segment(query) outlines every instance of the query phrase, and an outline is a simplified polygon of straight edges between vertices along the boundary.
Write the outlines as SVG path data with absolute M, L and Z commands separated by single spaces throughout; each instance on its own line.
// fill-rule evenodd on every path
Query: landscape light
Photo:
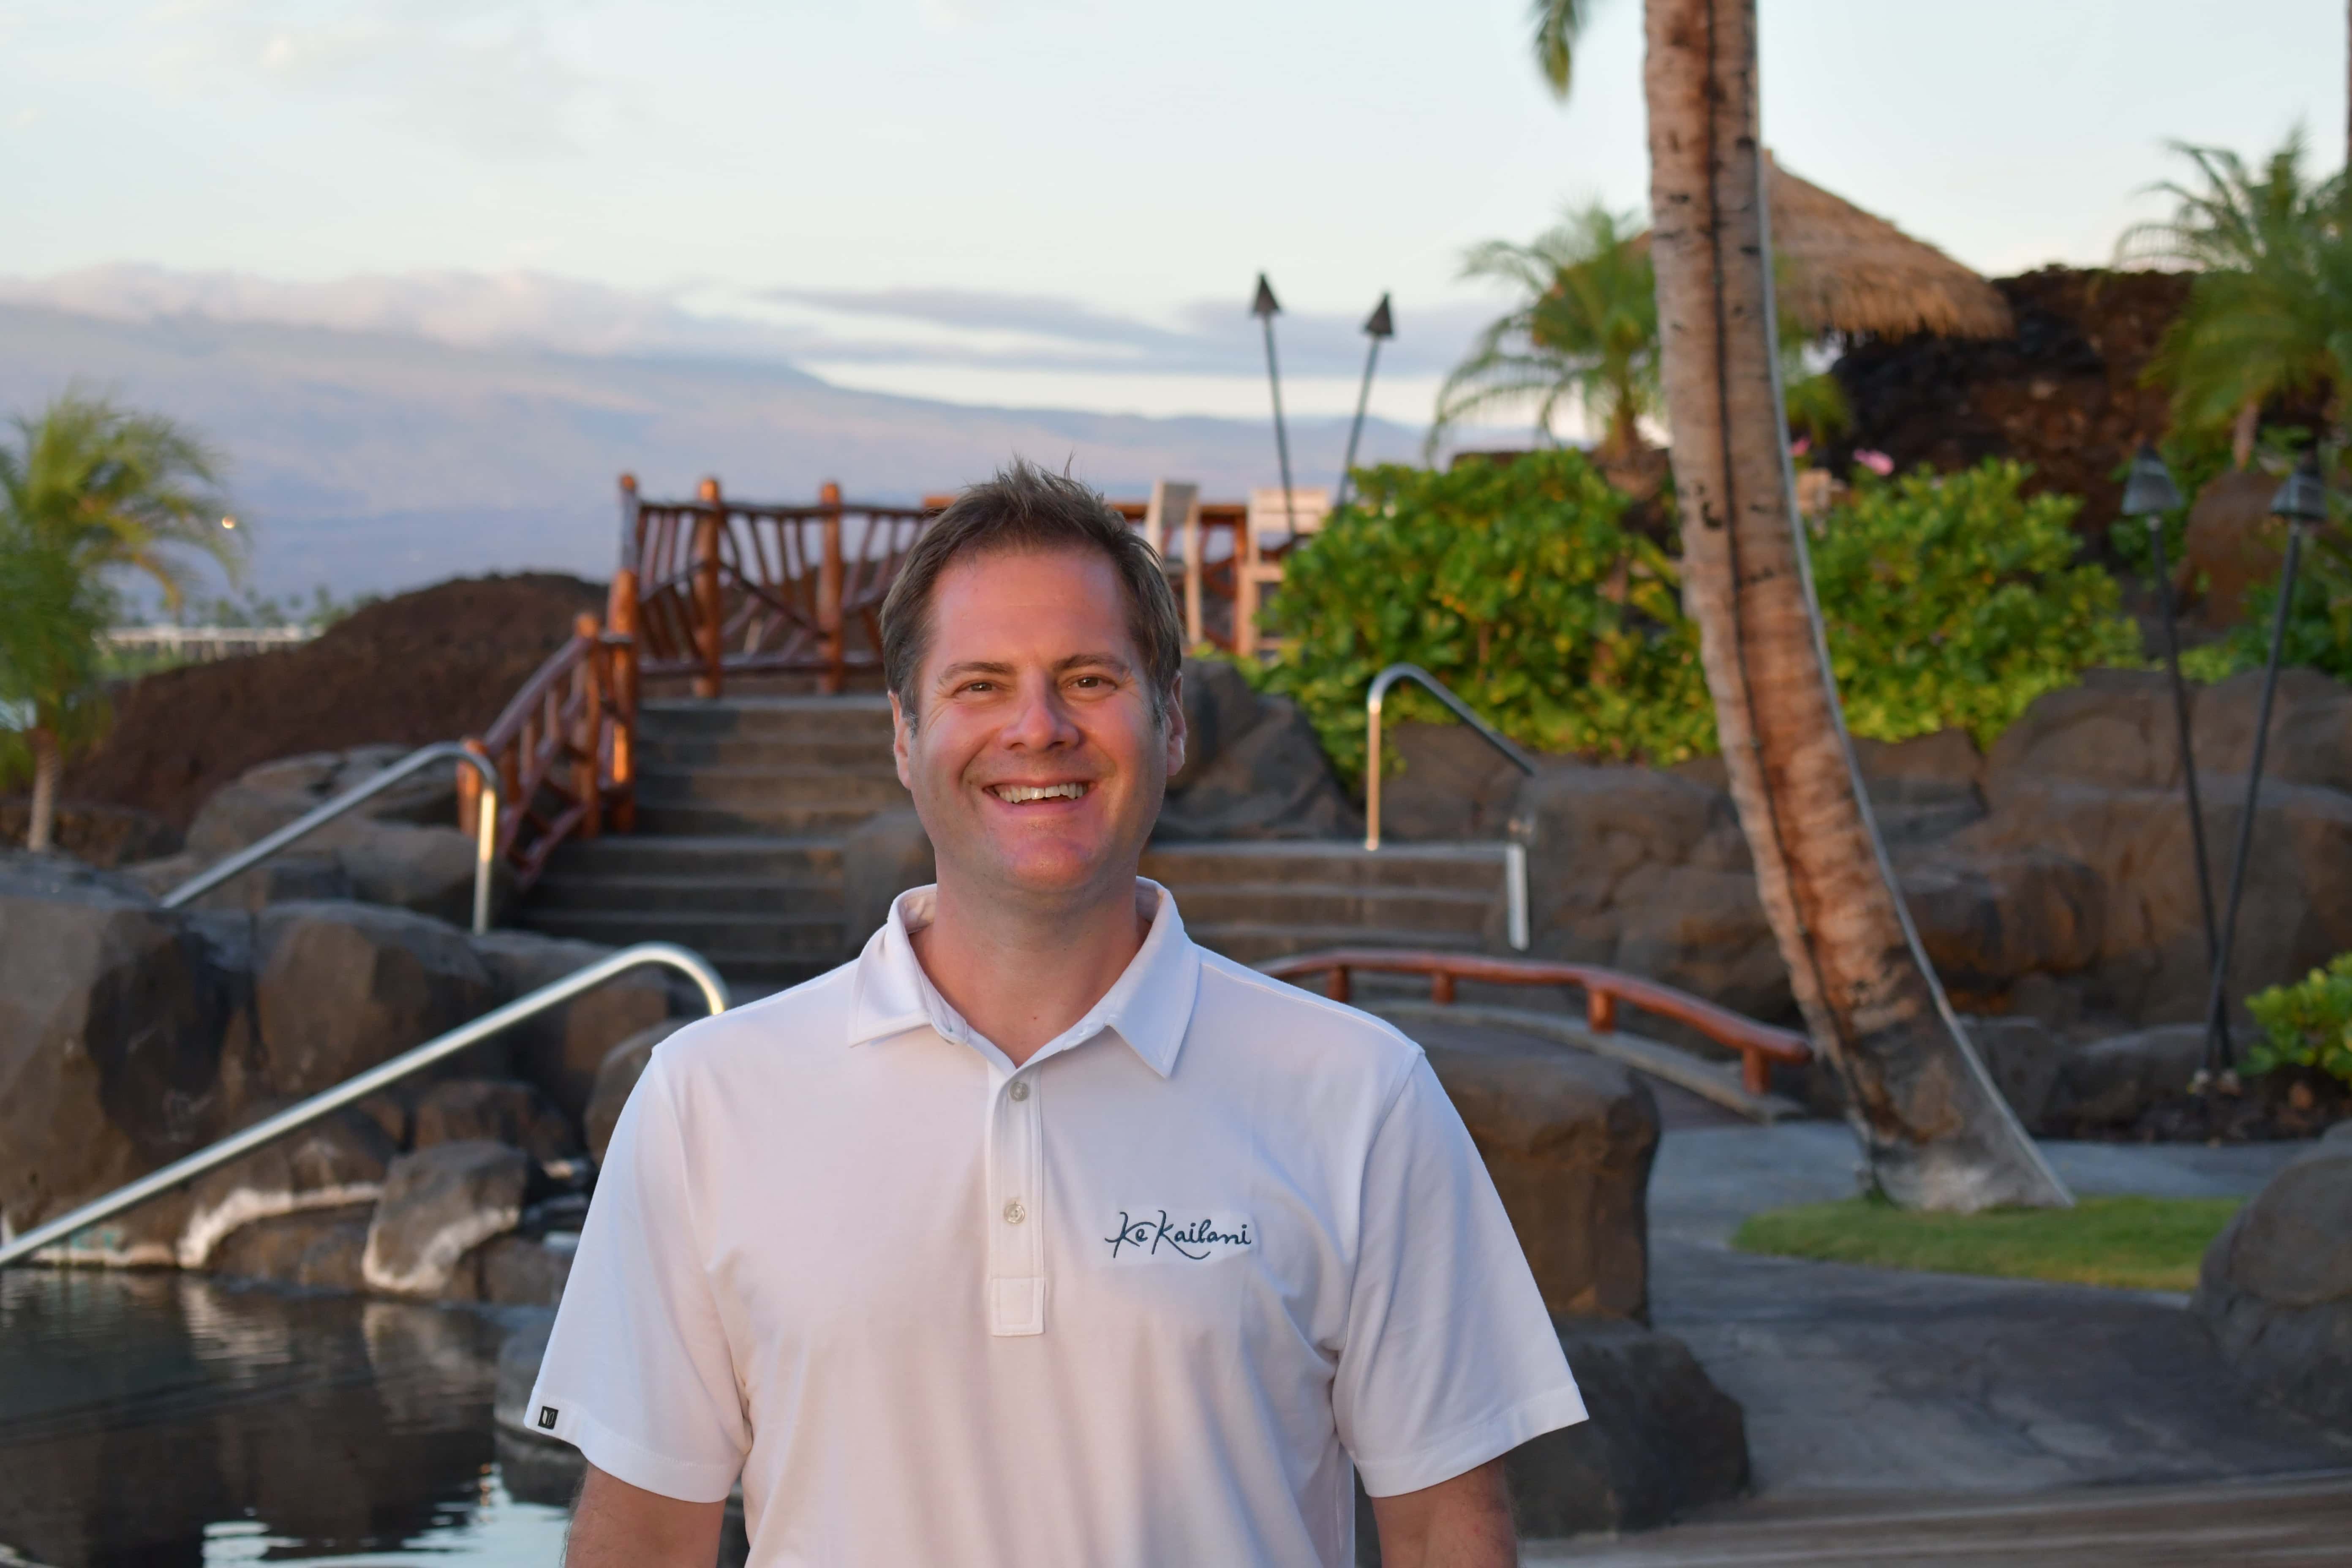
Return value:
M 2153 443 L 2143 442 L 2131 464 L 2121 505 L 2123 516 L 2143 518 L 2147 528 L 2150 559 L 2165 635 L 2167 662 L 2176 721 L 2177 744 L 2183 777 L 2208 959 L 2210 987 L 2221 965 L 2221 942 L 2219 935 L 2200 794 L 2192 749 L 2189 703 L 2180 667 L 2175 595 L 2165 548 L 2165 515 L 2182 506 L 2182 497 L 2163 458 Z M 2218 1026 L 2218 1037 L 2209 1029 L 2204 1074 L 2230 1058 L 2231 1048 L 2225 1017 Z
M 2226 981 L 2251 849 L 2275 690 L 2305 530 L 2327 518 L 2327 498 L 2315 448 L 2305 456 L 2272 499 L 2271 513 L 2289 522 L 2286 548 L 2273 610 L 2272 632 L 2226 911 L 2209 996 L 2207 1068 L 2199 1074 L 2200 1085 L 2212 1082 L 2217 1070 L 2226 1087 L 2235 1087 L 2231 1058 L 2225 1054 L 2216 1067 L 2212 1057 L 2217 1041 L 2226 1051 Z

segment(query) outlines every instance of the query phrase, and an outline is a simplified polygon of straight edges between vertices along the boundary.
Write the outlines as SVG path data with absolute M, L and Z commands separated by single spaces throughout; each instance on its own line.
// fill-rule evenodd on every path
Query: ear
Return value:
M 903 786 L 912 793 L 914 788 L 910 757 L 912 726 L 897 693 L 893 691 L 888 695 L 893 724 L 892 748 L 897 775 Z
M 1181 675 L 1180 670 L 1168 693 L 1164 722 L 1167 773 L 1171 776 L 1181 771 L 1186 760 L 1189 733 L 1182 699 Z

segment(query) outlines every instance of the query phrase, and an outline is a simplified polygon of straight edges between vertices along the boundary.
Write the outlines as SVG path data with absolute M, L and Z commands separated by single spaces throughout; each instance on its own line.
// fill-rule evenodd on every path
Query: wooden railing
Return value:
M 729 672 L 815 674 L 824 692 L 839 693 L 848 670 L 879 668 L 878 610 L 901 563 L 936 509 L 844 502 L 837 485 L 826 483 L 814 506 L 744 502 L 727 500 L 717 479 L 704 479 L 693 502 L 640 500 L 633 475 L 621 478 L 624 519 L 623 563 L 639 583 L 640 666 L 646 676 L 690 674 L 697 697 L 717 698 Z
M 1802 1065 L 1812 1059 L 1811 1047 L 1804 1035 L 1766 1024 L 1656 981 L 1591 965 L 1421 950 L 1349 948 L 1321 951 L 1267 962 L 1257 966 L 1270 976 L 1289 980 L 1326 973 L 1326 994 L 1341 1003 L 1350 1000 L 1353 972 L 1427 974 L 1433 1002 L 1452 1005 L 1459 980 L 1528 985 L 1557 985 L 1579 988 L 1585 993 L 1588 1028 L 1601 1035 L 1616 1030 L 1619 1002 L 1687 1026 L 1740 1055 L 1743 1084 L 1751 1095 L 1768 1093 L 1769 1063 Z
M 626 833 L 634 826 L 635 763 L 633 743 L 640 679 L 636 619 L 639 598 L 633 572 L 617 572 L 610 594 L 608 625 L 585 613 L 576 618 L 572 637 L 532 675 L 483 736 L 467 741 L 467 749 L 488 759 L 499 779 L 496 848 L 522 888 L 535 882 L 555 847 L 568 837 L 594 837 L 606 828 Z M 481 785 L 472 768 L 458 769 L 460 821 L 468 833 L 478 831 Z

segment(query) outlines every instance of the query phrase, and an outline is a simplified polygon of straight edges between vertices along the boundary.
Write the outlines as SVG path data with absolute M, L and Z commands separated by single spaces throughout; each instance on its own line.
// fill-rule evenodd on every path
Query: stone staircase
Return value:
M 639 714 L 637 831 L 562 845 L 517 916 L 526 928 L 607 943 L 670 940 L 704 954 L 744 996 L 800 983 L 847 959 L 868 932 L 845 930 L 844 848 L 846 834 L 875 813 L 908 804 L 892 766 L 887 699 L 857 694 L 648 701 Z M 1504 847 L 1497 845 L 1393 845 L 1371 855 L 1353 842 L 1317 840 L 1153 846 L 1142 870 L 1175 892 L 1195 941 L 1244 963 L 1344 943 L 1503 952 L 1506 905 Z

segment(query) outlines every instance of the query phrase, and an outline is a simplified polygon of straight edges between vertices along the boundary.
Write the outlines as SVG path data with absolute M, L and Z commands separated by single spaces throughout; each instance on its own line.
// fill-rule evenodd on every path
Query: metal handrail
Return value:
M 1367 820 L 1366 850 L 1379 850 L 1381 835 L 1381 775 L 1382 707 L 1386 691 L 1400 679 L 1411 679 L 1426 689 L 1483 739 L 1529 776 L 1538 772 L 1536 762 L 1523 750 L 1488 724 L 1438 679 L 1418 665 L 1402 661 L 1386 667 L 1373 678 L 1366 701 L 1368 724 Z
M 478 821 L 472 929 L 477 935 L 488 931 L 491 878 L 496 851 L 499 776 L 489 761 L 457 742 L 448 741 L 419 748 L 362 784 L 169 890 L 159 901 L 163 908 L 177 908 L 195 899 L 422 769 L 437 763 L 455 761 L 472 766 L 482 780 L 482 807 Z
M 244 1155 L 596 985 L 625 970 L 658 963 L 682 972 L 698 984 L 713 1016 L 727 1010 L 725 983 L 702 957 L 676 944 L 653 942 L 626 948 L 287 1109 L 0 1246 L 2 1268 L 78 1232 Z

